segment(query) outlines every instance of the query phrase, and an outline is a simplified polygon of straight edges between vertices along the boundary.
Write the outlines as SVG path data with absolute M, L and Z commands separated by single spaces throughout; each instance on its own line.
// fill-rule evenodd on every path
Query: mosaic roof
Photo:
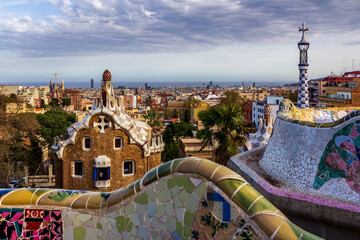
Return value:
M 360 107 L 327 108 L 323 109 L 307 108 L 309 109 L 300 109 L 295 106 L 290 100 L 286 99 L 280 103 L 280 109 L 277 117 L 285 121 L 297 124 L 304 125 L 311 127 L 326 128 L 335 126 L 340 124 L 352 118 L 360 115 Z

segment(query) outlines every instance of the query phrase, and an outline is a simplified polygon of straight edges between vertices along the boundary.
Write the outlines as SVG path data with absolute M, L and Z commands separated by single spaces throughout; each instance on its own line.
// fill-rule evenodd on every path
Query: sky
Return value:
M 104 70 L 109 68 L 115 81 L 132 82 L 140 81 L 179 82 L 209 82 L 220 83 L 224 81 L 296 82 L 298 78 L 299 51 L 297 45 L 301 38 L 300 26 L 304 21 L 309 29 L 305 36 L 310 43 L 309 54 L 309 78 L 317 78 L 327 76 L 332 72 L 339 75 L 342 71 L 360 70 L 360 5 L 358 0 L 304 0 L 300 1 L 280 0 L 81 0 L 0 0 L 0 84 L 36 82 L 45 82 L 50 80 L 55 72 L 60 73 L 65 82 L 99 80 Z

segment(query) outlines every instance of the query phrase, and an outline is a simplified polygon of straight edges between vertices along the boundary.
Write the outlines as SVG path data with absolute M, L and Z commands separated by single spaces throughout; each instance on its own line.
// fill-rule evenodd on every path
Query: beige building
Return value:
M 196 157 L 210 159 L 212 158 L 213 148 L 212 146 L 208 146 L 201 150 L 202 144 L 202 140 L 194 137 L 195 138 L 190 138 L 186 137 L 188 138 L 181 138 L 180 141 L 180 148 L 179 157 L 183 158 L 184 157 Z
M 191 121 L 199 121 L 198 115 L 199 113 L 200 112 L 207 109 L 207 108 L 211 106 L 209 104 L 205 102 L 201 102 L 200 104 L 196 106 L 191 108 Z
M 18 94 L 24 87 L 20 85 L 0 85 L 0 93 L 4 93 L 2 94 L 9 96 L 7 95 L 13 94 L 18 95 Z
M 263 101 L 267 98 L 265 97 L 270 95 L 270 92 L 267 90 L 253 90 L 255 91 L 247 92 L 241 92 L 238 94 L 242 97 L 244 97 L 251 101 Z
M 111 74 L 107 69 L 103 75 L 102 88 L 99 99 L 95 103 L 94 107 L 84 119 L 80 122 L 75 123 L 68 128 L 68 139 L 62 141 L 58 140 L 52 147 L 53 152 L 55 153 L 56 187 L 60 188 L 99 191 L 112 191 L 128 185 L 132 183 L 141 177 L 148 171 L 161 163 L 161 152 L 164 146 L 161 135 L 154 134 L 150 126 L 143 122 L 130 118 L 114 94 L 113 86 L 111 83 Z

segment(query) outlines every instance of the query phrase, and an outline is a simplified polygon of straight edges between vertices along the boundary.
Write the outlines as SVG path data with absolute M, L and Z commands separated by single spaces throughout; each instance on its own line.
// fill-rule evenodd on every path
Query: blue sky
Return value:
M 48 81 L 54 72 L 61 72 L 65 81 L 88 81 L 92 78 L 98 80 L 105 69 L 109 69 L 116 81 L 201 81 L 248 81 L 291 82 L 298 81 L 298 55 L 297 42 L 302 38 L 297 28 L 305 21 L 310 30 L 307 34 L 307 38 L 310 43 L 309 56 L 309 78 L 316 78 L 329 75 L 331 71 L 338 74 L 344 70 L 360 69 L 360 3 L 355 0 L 306 0 L 300 1 L 274 0 L 107 0 L 0 0 L 0 83 Z

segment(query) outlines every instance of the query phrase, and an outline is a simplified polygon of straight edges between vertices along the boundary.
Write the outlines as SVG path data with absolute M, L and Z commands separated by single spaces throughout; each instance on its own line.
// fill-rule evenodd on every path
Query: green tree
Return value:
M 150 125 L 152 127 L 158 127 L 162 125 L 161 120 L 160 122 L 161 116 L 156 110 L 152 109 L 149 110 L 147 110 L 142 116 L 146 121 L 146 123 Z
M 179 149 L 179 144 L 174 141 L 164 145 L 164 150 L 161 154 L 162 161 L 165 162 L 175 159 L 179 157 L 179 153 L 180 147 Z
M 240 96 L 238 92 L 232 91 L 227 91 L 223 97 L 220 102 L 220 104 L 227 105 L 234 105 L 234 104 L 240 107 L 243 107 L 246 102 L 248 101 L 246 97 L 244 97 Z
M 67 132 L 66 130 L 68 126 L 75 122 L 75 114 L 69 114 L 65 112 L 61 111 L 51 110 L 43 114 L 41 114 L 37 115 L 37 118 L 40 124 L 40 129 L 41 135 L 50 146 L 53 144 L 54 138 L 54 137 L 59 136 L 61 135 L 65 137 L 67 136 Z
M 184 107 L 189 108 L 193 107 L 197 107 L 201 102 L 201 100 L 194 98 L 196 97 L 191 96 L 189 97 L 188 97 L 186 101 L 184 103 Z
M 28 163 L 31 167 L 36 166 L 39 158 L 41 162 L 41 154 L 38 154 L 39 149 L 41 152 L 40 146 L 35 144 L 39 139 L 39 126 L 35 114 L 26 113 L 20 114 L 8 114 L 2 110 L 4 108 L 1 108 L 0 121 L 0 183 L 7 186 L 11 176 L 12 177 L 18 177 L 24 174 L 23 169 L 24 163 Z M 32 156 L 33 161 L 28 161 L 28 156 Z
M 58 102 L 60 102 L 58 98 L 53 98 L 49 104 L 50 105 L 54 107 L 59 106 L 60 106 L 60 103 Z
M 40 108 L 44 108 L 45 110 L 46 107 L 44 99 L 41 99 L 40 106 Z
M 180 138 L 183 137 L 190 136 L 188 137 L 193 137 L 193 135 L 192 131 L 196 131 L 198 129 L 197 128 L 187 123 L 183 122 L 177 122 L 179 123 L 174 123 L 167 126 L 163 134 L 163 138 L 165 145 L 164 150 L 162 153 L 162 161 L 166 162 L 175 158 L 179 157 L 179 146 Z
M 172 118 L 178 118 L 178 114 L 177 109 L 174 109 L 172 113 Z
M 61 98 L 62 103 L 61 104 L 63 107 L 71 105 L 71 99 L 69 98 Z
M 190 123 L 191 117 L 191 109 L 185 109 L 184 114 L 184 122 L 186 123 Z
M 214 160 L 220 164 L 225 165 L 231 156 L 236 155 L 239 151 L 238 146 L 242 146 L 246 143 L 246 139 L 243 135 L 247 128 L 244 125 L 244 121 L 243 114 L 241 109 L 238 105 L 234 104 L 228 105 L 220 105 L 215 108 L 209 108 L 205 110 L 200 112 L 198 116 L 205 128 L 197 132 L 197 138 L 202 139 L 202 149 L 211 143 L 214 138 L 218 143 L 218 147 L 214 150 L 213 157 L 214 155 Z

